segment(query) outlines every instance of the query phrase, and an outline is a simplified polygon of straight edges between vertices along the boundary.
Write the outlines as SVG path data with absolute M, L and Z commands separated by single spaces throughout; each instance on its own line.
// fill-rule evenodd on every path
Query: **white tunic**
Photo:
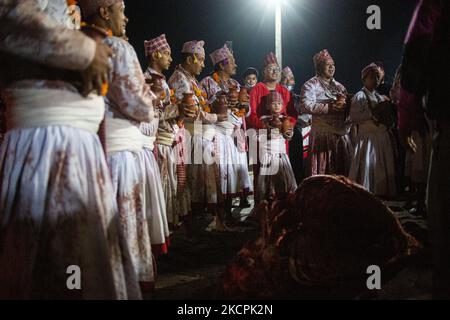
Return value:
M 377 124 L 373 119 L 366 95 L 368 96 L 374 108 L 383 98 L 376 92 L 371 92 L 364 88 L 353 97 L 350 113 L 350 119 L 357 124 L 358 128 L 355 145 L 355 149 L 352 160 L 349 177 L 353 180 L 362 185 L 368 190 L 379 196 L 391 196 L 396 194 L 395 169 L 394 157 L 392 144 L 387 127 L 381 124 Z
M 223 122 L 217 122 L 214 126 L 216 130 L 216 150 L 219 169 L 221 189 L 223 195 L 230 197 L 243 196 L 244 194 L 252 192 L 252 186 L 249 175 L 247 160 L 247 155 L 245 149 L 245 138 L 243 139 L 245 133 L 237 134 L 239 130 L 243 130 L 243 119 L 236 116 L 229 111 L 228 114 L 228 120 Z M 216 99 L 216 94 L 221 91 L 228 92 L 230 88 L 234 86 L 239 90 L 240 86 L 238 82 L 231 78 L 224 82 L 217 83 L 211 75 L 201 80 L 200 84 L 207 94 L 209 103 L 213 103 Z M 235 138 L 239 139 L 237 142 L 244 145 L 243 150 L 239 150 L 235 143 Z
M 147 196 L 146 191 L 146 178 L 145 155 L 143 149 L 144 142 L 139 128 L 141 122 L 151 122 L 154 118 L 153 102 L 154 96 L 147 85 L 134 48 L 128 42 L 116 37 L 111 37 L 105 40 L 112 49 L 114 54 L 111 67 L 109 89 L 106 99 L 107 110 L 105 119 L 106 127 L 106 147 L 108 154 L 108 160 L 119 211 L 121 226 L 130 250 L 132 263 L 139 277 L 139 281 L 150 284 L 154 282 L 154 271 L 149 230 L 149 224 L 146 203 Z M 108 125 L 109 123 L 122 125 L 121 127 Z M 109 150 L 110 146 L 114 146 L 114 150 Z
M 297 187 L 295 176 L 288 156 L 286 153 L 286 141 L 282 135 L 278 130 L 268 129 L 265 133 L 265 131 L 260 132 L 258 139 L 261 158 L 261 166 L 258 178 L 258 184 L 257 191 L 258 199 L 263 200 L 268 200 L 276 198 L 284 198 L 286 195 L 295 191 Z M 270 129 L 269 121 L 272 117 L 268 116 L 264 116 L 260 118 Z
M 191 201 L 197 205 L 202 206 L 205 204 L 215 205 L 217 201 L 218 170 L 214 163 L 214 129 L 212 125 L 217 121 L 217 116 L 200 110 L 195 120 L 201 129 L 199 132 L 194 132 L 195 125 L 192 119 L 185 119 L 184 124 L 186 129 L 185 148 L 185 153 L 188 177 L 188 184 L 189 188 L 185 188 L 185 194 L 190 190 Z M 181 101 L 183 97 L 183 93 L 195 93 L 196 89 L 201 91 L 201 87 L 197 80 L 191 75 L 180 65 L 179 65 L 168 81 L 169 85 L 175 92 L 177 99 Z M 193 97 L 198 100 L 198 97 Z
M 170 225 L 178 225 L 180 216 L 187 215 L 188 211 L 180 210 L 179 199 L 177 192 L 178 177 L 177 176 L 177 165 L 175 152 L 180 151 L 181 144 L 175 148 L 175 142 L 178 134 L 184 133 L 184 129 L 180 130 L 177 124 L 178 112 L 178 106 L 171 104 L 170 88 L 166 81 L 164 76 L 153 69 L 148 67 L 145 73 L 146 78 L 151 78 L 152 75 L 157 75 L 163 77 L 162 81 L 164 90 L 166 96 L 161 106 L 155 110 L 157 112 L 159 119 L 157 130 L 157 136 L 155 131 L 157 147 L 158 163 L 161 175 L 161 181 L 164 198 L 164 202 L 167 220 Z M 158 251 L 164 252 L 167 251 L 167 246 L 162 246 Z

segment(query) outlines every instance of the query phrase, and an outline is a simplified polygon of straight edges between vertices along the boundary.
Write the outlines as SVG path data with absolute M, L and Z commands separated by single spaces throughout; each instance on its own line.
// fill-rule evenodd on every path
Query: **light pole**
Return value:
M 267 6 L 271 10 L 275 9 L 275 53 L 280 66 L 281 68 L 282 64 L 282 6 L 283 0 L 264 0 Z
M 282 67 L 282 21 L 281 8 L 281 4 L 282 0 L 275 0 L 275 7 L 276 5 L 275 12 L 275 53 L 277 57 L 280 67 Z

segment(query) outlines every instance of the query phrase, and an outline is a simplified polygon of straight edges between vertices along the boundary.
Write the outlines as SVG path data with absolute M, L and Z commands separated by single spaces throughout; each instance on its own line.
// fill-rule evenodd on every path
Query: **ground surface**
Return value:
M 220 233 L 204 231 L 212 219 L 212 215 L 204 215 L 194 219 L 194 234 L 189 239 L 183 230 L 178 231 L 173 234 L 169 255 L 158 258 L 158 271 L 155 294 L 153 298 L 158 300 L 179 299 L 220 299 L 220 290 L 221 278 L 226 266 L 241 248 L 246 241 L 254 239 L 257 232 L 254 225 L 246 224 L 237 228 L 235 232 Z M 382 290 L 368 296 L 354 297 L 364 299 L 431 299 L 431 277 L 429 251 L 425 249 L 420 255 L 408 262 L 407 266 L 394 277 L 382 286 Z M 425 219 L 409 214 L 404 208 L 405 203 L 401 201 L 391 201 L 387 203 L 393 210 L 407 231 L 426 244 L 427 233 Z M 249 213 L 251 209 L 241 209 L 235 208 L 233 214 L 244 220 Z

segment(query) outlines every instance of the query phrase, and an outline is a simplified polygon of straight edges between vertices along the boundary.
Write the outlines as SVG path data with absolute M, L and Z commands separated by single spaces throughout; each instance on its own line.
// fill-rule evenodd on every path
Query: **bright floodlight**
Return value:
M 274 6 L 279 4 L 283 1 L 281 0 L 261 0 L 261 1 L 266 3 L 269 6 Z
M 281 4 L 281 0 L 274 0 L 272 1 L 276 1 L 275 20 L 275 51 L 280 67 L 282 67 L 282 25 Z
M 275 16 L 275 53 L 279 63 L 281 67 L 282 65 L 282 17 L 281 10 L 282 4 L 287 2 L 287 0 L 259 0 L 264 3 L 269 7 L 275 8 L 275 12 L 274 10 Z

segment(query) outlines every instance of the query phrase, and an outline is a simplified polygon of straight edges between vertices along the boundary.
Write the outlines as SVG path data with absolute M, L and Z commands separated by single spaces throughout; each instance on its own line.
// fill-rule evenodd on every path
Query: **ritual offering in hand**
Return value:
M 183 93 L 183 97 L 182 102 L 184 105 L 191 106 L 196 105 L 196 102 L 194 98 L 194 93 Z
M 164 90 L 163 82 L 163 78 L 159 76 L 155 75 L 152 75 L 151 79 L 146 83 L 149 83 L 153 92 L 163 92 Z
M 342 103 L 345 103 L 346 99 L 346 95 L 341 93 L 340 92 L 337 96 L 337 100 Z
M 239 102 L 239 109 L 234 112 L 235 115 L 239 117 L 244 117 L 247 113 L 249 109 L 249 103 L 250 99 L 247 88 L 246 87 L 242 87 L 239 92 L 238 100 Z
M 341 93 L 337 94 L 337 99 L 335 105 L 336 103 L 337 107 L 344 108 L 346 104 L 346 95 Z
M 228 96 L 228 102 L 233 106 L 234 106 L 239 103 L 239 93 L 237 87 L 232 87 L 229 89 Z
M 282 132 L 286 132 L 292 130 L 293 130 L 293 125 L 292 118 L 290 117 L 285 117 L 283 118 L 282 127 Z
M 242 87 L 240 90 L 239 95 L 239 103 L 242 104 L 248 104 L 250 99 L 247 88 L 246 87 Z
M 227 114 L 228 108 L 228 99 L 226 94 L 224 93 L 219 93 L 218 95 L 217 93 L 217 98 L 214 102 L 213 105 L 213 109 L 214 113 L 219 114 Z
M 94 25 L 88 25 L 84 23 L 82 25 L 80 30 L 89 37 L 96 41 L 101 42 L 103 42 L 107 37 L 111 36 L 110 31 L 104 29 L 96 26 Z M 109 84 L 106 82 L 102 84 L 101 89 L 101 96 L 106 96 L 109 90 Z
M 238 117 L 243 117 L 247 114 L 248 110 L 247 112 L 246 108 L 241 108 L 239 109 L 233 109 L 233 113 Z
M 183 108 L 183 113 L 186 115 L 191 115 L 198 112 L 198 108 L 197 104 L 194 98 L 194 93 L 183 93 L 183 98 L 182 103 L 184 110 Z
M 372 113 L 378 122 L 388 127 L 388 128 L 392 127 L 395 123 L 395 107 L 391 102 L 386 100 L 381 102 L 376 105 L 376 107 L 372 109 Z
M 280 115 L 278 114 L 274 114 L 271 119 L 269 125 L 274 128 L 278 128 L 281 129 L 283 124 L 281 120 L 280 119 Z

